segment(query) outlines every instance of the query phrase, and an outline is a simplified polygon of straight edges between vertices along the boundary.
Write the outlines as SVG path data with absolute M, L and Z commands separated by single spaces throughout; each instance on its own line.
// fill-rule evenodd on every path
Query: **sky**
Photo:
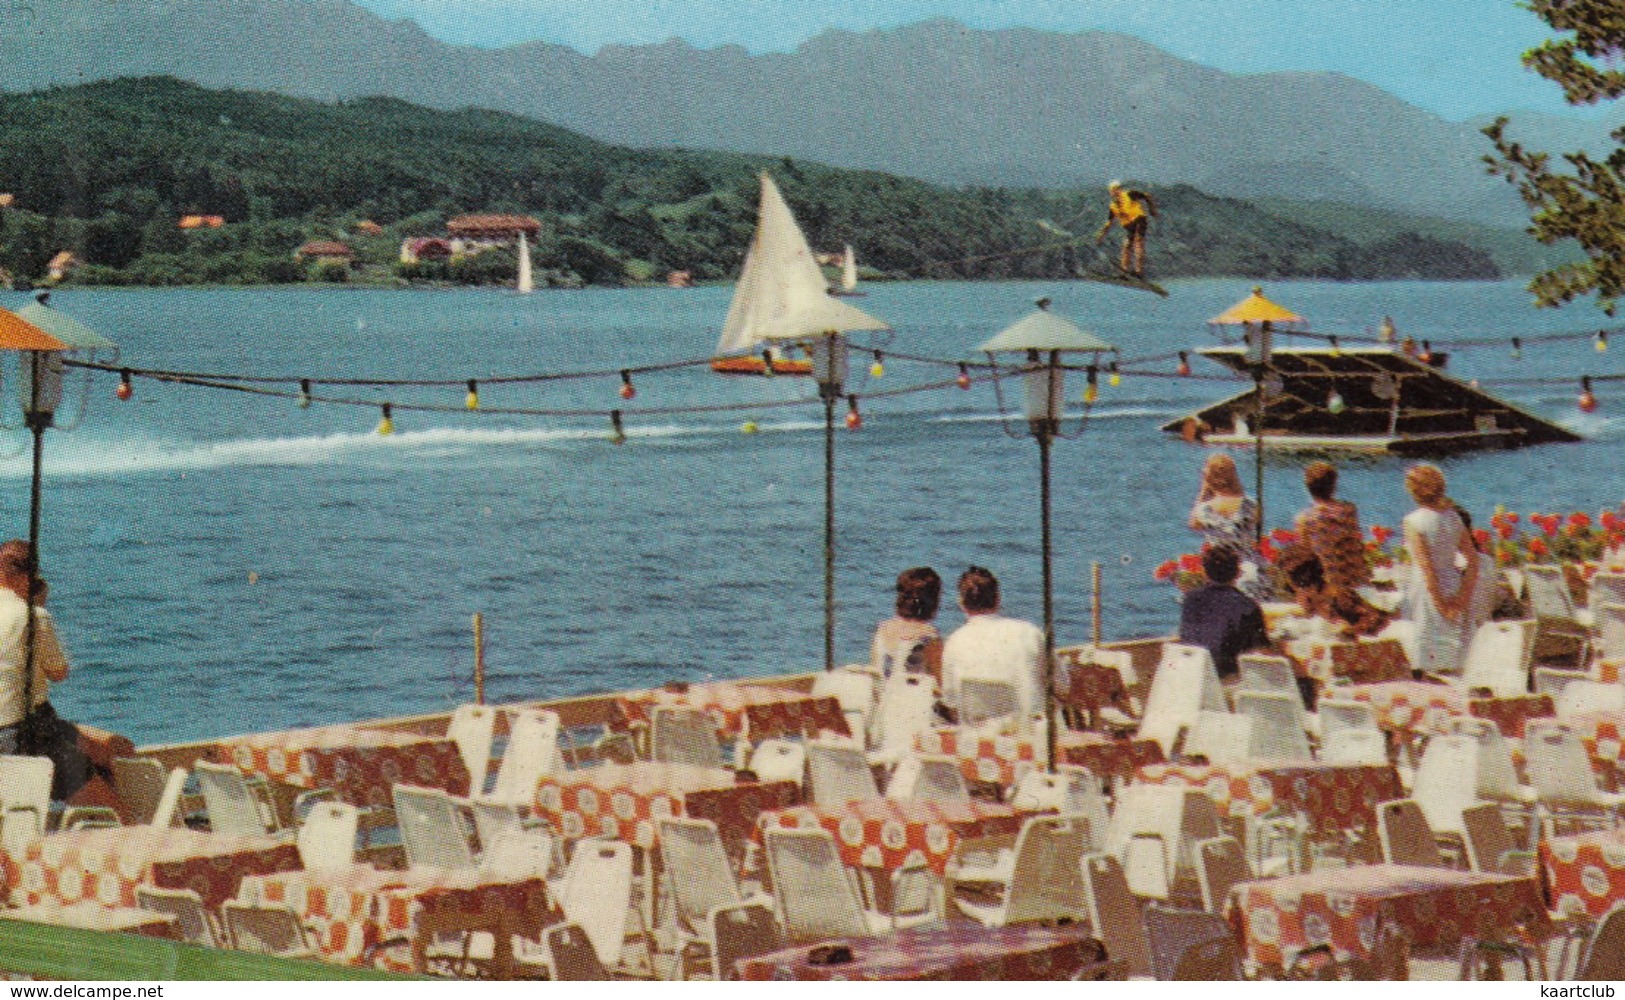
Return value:
M 1062 31 L 1105 29 L 1133 34 L 1178 56 L 1233 73 L 1291 70 L 1336 71 L 1364 80 L 1453 121 L 1515 109 L 1595 117 L 1596 111 L 1569 109 L 1556 86 L 1522 67 L 1519 56 L 1552 34 L 1543 21 L 1511 0 L 976 0 L 470 0 L 354 0 L 385 17 L 409 17 L 434 36 L 449 42 L 492 47 L 542 39 L 592 53 L 607 44 L 649 44 L 679 37 L 700 48 L 739 43 L 752 52 L 785 51 L 831 27 L 859 31 L 947 16 L 978 28 L 1026 27 Z

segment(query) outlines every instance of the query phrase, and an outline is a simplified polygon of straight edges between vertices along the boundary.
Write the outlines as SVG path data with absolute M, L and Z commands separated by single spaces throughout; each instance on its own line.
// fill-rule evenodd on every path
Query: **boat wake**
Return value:
M 1168 418 L 1180 415 L 1185 411 L 1167 408 L 1126 406 L 1122 407 L 1103 407 L 1092 409 L 1088 415 L 1090 420 L 1108 420 L 1142 418 Z M 1006 420 L 1020 421 L 1024 419 L 1018 410 L 1006 415 L 995 413 L 972 413 L 944 414 L 930 418 L 933 423 L 991 423 Z M 1083 416 L 1082 411 L 1068 411 L 1064 419 L 1071 420 Z

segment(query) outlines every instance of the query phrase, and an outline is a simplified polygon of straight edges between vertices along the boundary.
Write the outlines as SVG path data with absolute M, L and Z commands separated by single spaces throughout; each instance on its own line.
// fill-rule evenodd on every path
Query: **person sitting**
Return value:
M 1388 626 L 1394 617 L 1370 604 L 1355 591 L 1329 583 L 1320 559 L 1305 546 L 1294 546 L 1281 555 L 1278 563 L 1286 575 L 1295 600 L 1306 617 L 1324 620 L 1344 639 L 1376 635 Z
M 921 672 L 924 668 L 922 653 L 926 644 L 939 638 L 939 632 L 933 624 L 940 602 L 941 577 L 929 567 L 914 567 L 901 572 L 896 581 L 895 616 L 877 625 L 871 646 L 871 666 L 885 678 L 898 671 Z
M 1184 595 L 1182 603 L 1179 642 L 1207 649 L 1212 655 L 1220 680 L 1229 680 L 1237 677 L 1239 654 L 1270 646 L 1261 605 L 1234 587 L 1239 571 L 1239 561 L 1232 548 L 1210 547 L 1202 553 L 1203 570 L 1208 580 L 1207 584 Z
M 25 683 L 28 647 L 30 567 L 35 553 L 28 541 L 16 539 L 0 544 L 0 754 L 26 753 L 49 757 L 54 763 L 52 798 L 66 800 L 79 791 L 92 776 L 90 761 L 78 747 L 78 731 L 72 724 L 58 718 L 48 699 L 50 684 L 67 680 L 70 664 L 60 644 L 51 615 L 42 606 L 47 588 L 44 579 L 34 572 L 35 618 L 32 679 Z M 32 720 L 32 733 L 24 734 L 25 715 Z
M 1030 731 L 1031 720 L 1045 711 L 1046 703 L 1043 682 L 1044 632 L 1032 623 L 1000 615 L 1000 593 L 998 579 L 986 568 L 971 566 L 958 580 L 959 603 L 968 620 L 947 638 L 942 655 L 942 705 L 950 719 L 957 720 L 961 705 L 961 689 L 965 679 L 1009 683 L 1014 691 L 1018 729 Z

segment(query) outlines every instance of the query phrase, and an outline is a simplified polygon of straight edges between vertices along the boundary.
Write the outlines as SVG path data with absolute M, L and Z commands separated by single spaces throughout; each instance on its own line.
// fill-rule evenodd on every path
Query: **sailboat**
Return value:
M 827 283 L 805 237 L 778 188 L 769 175 L 762 172 L 758 222 L 724 325 L 711 369 L 722 374 L 811 374 L 811 361 L 784 356 L 777 347 L 763 347 L 771 341 L 787 341 L 849 331 L 890 329 L 885 323 L 832 297 Z
M 529 294 L 533 292 L 533 284 L 530 252 L 526 236 L 522 231 L 519 235 L 518 250 L 516 290 L 518 294 Z
M 846 244 L 841 262 L 841 274 L 839 287 L 831 290 L 831 294 L 840 297 L 861 297 L 867 293 L 856 290 L 858 278 L 854 252 L 851 244 Z

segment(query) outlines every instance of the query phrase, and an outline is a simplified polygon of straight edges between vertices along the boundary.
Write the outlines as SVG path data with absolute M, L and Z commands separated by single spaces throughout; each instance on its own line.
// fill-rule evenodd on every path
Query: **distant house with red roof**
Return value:
M 64 280 L 70 271 L 79 264 L 78 260 L 72 252 L 64 250 L 52 257 L 47 266 L 48 279 L 53 282 L 58 282 Z
M 187 215 L 181 217 L 176 224 L 178 229 L 221 228 L 225 223 L 224 217 L 217 215 Z
M 326 240 L 310 241 L 299 247 L 295 252 L 295 257 L 302 259 L 337 260 L 347 262 L 353 258 L 354 254 L 350 247 L 341 242 Z
M 384 227 L 375 221 L 369 220 L 360 220 L 354 226 L 354 230 L 358 233 L 365 235 L 376 235 L 380 234 L 384 231 Z
M 402 241 L 399 261 L 404 264 L 413 264 L 427 260 L 442 260 L 450 258 L 453 252 L 451 241 L 436 237 L 413 237 Z
M 531 216 L 507 214 L 471 214 L 451 218 L 446 225 L 453 253 L 462 254 L 494 247 L 514 244 L 521 234 L 533 240 L 541 230 L 541 222 Z

